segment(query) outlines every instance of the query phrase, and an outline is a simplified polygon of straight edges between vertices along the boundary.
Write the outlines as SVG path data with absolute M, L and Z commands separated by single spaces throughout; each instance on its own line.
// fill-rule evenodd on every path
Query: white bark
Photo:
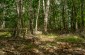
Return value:
M 43 0 L 43 9 L 45 15 L 45 1 Z
M 47 0 L 46 7 L 45 12 L 44 16 L 45 14 L 44 19 L 44 32 L 47 32 L 47 28 L 48 20 L 49 10 L 50 4 L 50 0 Z M 44 4 L 45 4 L 44 2 L 43 6 Z M 44 7 L 45 7 L 45 6 L 44 6 Z
M 39 2 L 38 7 L 37 13 L 36 22 L 35 30 L 37 33 L 38 25 L 38 20 L 39 16 L 40 4 L 40 0 L 39 0 L 38 4 Z

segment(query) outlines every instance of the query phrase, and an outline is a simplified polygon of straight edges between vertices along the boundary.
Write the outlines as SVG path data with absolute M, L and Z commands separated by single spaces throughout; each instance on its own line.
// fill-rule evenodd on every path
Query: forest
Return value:
M 0 55 L 85 55 L 85 0 L 1 0 L 0 3 Z

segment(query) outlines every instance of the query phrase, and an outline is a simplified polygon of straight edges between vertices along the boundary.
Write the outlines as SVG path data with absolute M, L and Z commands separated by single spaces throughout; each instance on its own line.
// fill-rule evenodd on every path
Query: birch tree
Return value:
M 45 4 L 44 0 L 43 1 L 43 5 L 44 17 L 44 31 L 46 34 L 47 30 L 48 22 L 49 14 L 49 10 L 50 4 L 50 0 L 47 0 L 46 2 L 46 6 L 45 8 Z
M 39 16 L 40 4 L 40 0 L 38 2 L 38 8 L 36 18 L 36 23 L 35 30 L 37 33 L 38 25 L 38 20 Z

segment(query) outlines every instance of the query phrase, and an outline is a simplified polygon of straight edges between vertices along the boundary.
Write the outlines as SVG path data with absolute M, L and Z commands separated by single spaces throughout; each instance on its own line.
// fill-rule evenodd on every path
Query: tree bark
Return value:
M 81 22 L 82 20 L 81 27 L 81 31 L 83 31 L 84 27 L 84 0 L 81 0 Z
M 29 19 L 30 31 L 32 35 L 33 33 L 33 11 L 32 2 L 34 2 L 30 0 L 29 3 L 29 8 L 28 6 L 29 14 Z
M 3 3 L 1 3 L 1 5 L 3 9 L 2 15 L 2 19 L 1 28 L 4 29 L 5 27 L 5 22 L 6 24 L 5 17 L 5 6 L 7 6 Z
M 65 14 L 65 7 L 64 2 L 65 4 L 64 0 L 62 0 L 62 18 L 63 26 L 63 30 L 66 31 L 66 25 Z
M 37 31 L 38 27 L 38 20 L 39 16 L 40 4 L 40 0 L 38 2 L 39 4 L 38 5 L 37 16 L 36 14 L 37 18 L 36 16 L 36 23 L 35 30 L 37 33 L 38 29 Z
M 22 0 L 17 0 L 16 3 L 16 8 L 17 16 L 16 23 L 17 21 L 16 26 L 16 27 L 14 31 L 14 34 L 12 34 L 16 37 L 20 37 L 21 32 L 20 28 L 22 28 L 22 21 L 21 23 L 22 17 Z
M 48 19 L 49 17 L 48 18 L 49 13 L 50 1 L 51 0 L 47 0 L 46 4 L 46 9 L 43 11 L 45 12 L 44 16 L 45 14 L 44 19 L 44 32 L 47 33 Z M 44 9 L 45 6 L 43 7 Z M 45 4 L 44 2 L 43 6 L 44 4 Z M 43 0 L 43 1 L 44 1 L 45 0 Z
M 72 4 L 71 11 L 71 31 L 74 32 L 76 31 L 76 10 L 75 3 L 74 2 L 76 1 L 72 0 Z

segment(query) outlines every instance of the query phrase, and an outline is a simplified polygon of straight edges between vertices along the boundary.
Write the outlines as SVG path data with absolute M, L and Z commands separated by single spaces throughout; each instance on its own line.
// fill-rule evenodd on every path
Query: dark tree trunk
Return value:
M 32 2 L 34 2 L 30 0 L 29 3 L 29 19 L 30 31 L 32 35 L 33 33 L 33 11 Z
M 81 23 L 82 21 L 81 26 L 81 31 L 83 31 L 84 27 L 84 0 L 81 0 Z
M 72 6 L 71 10 L 72 8 L 71 13 L 71 31 L 74 32 L 76 31 L 76 8 L 73 0 L 72 1 Z
M 62 16 L 63 28 L 64 32 L 66 29 L 66 25 L 65 20 L 66 22 L 65 17 L 65 9 L 64 0 L 62 2 L 63 6 L 62 4 Z
M 21 30 L 22 25 L 22 21 L 21 23 L 22 17 L 22 0 L 17 0 L 16 3 L 16 10 L 17 14 L 16 23 L 15 27 L 16 25 L 16 27 L 14 31 L 14 34 L 12 34 L 16 37 L 20 37 L 21 32 L 22 28 Z

